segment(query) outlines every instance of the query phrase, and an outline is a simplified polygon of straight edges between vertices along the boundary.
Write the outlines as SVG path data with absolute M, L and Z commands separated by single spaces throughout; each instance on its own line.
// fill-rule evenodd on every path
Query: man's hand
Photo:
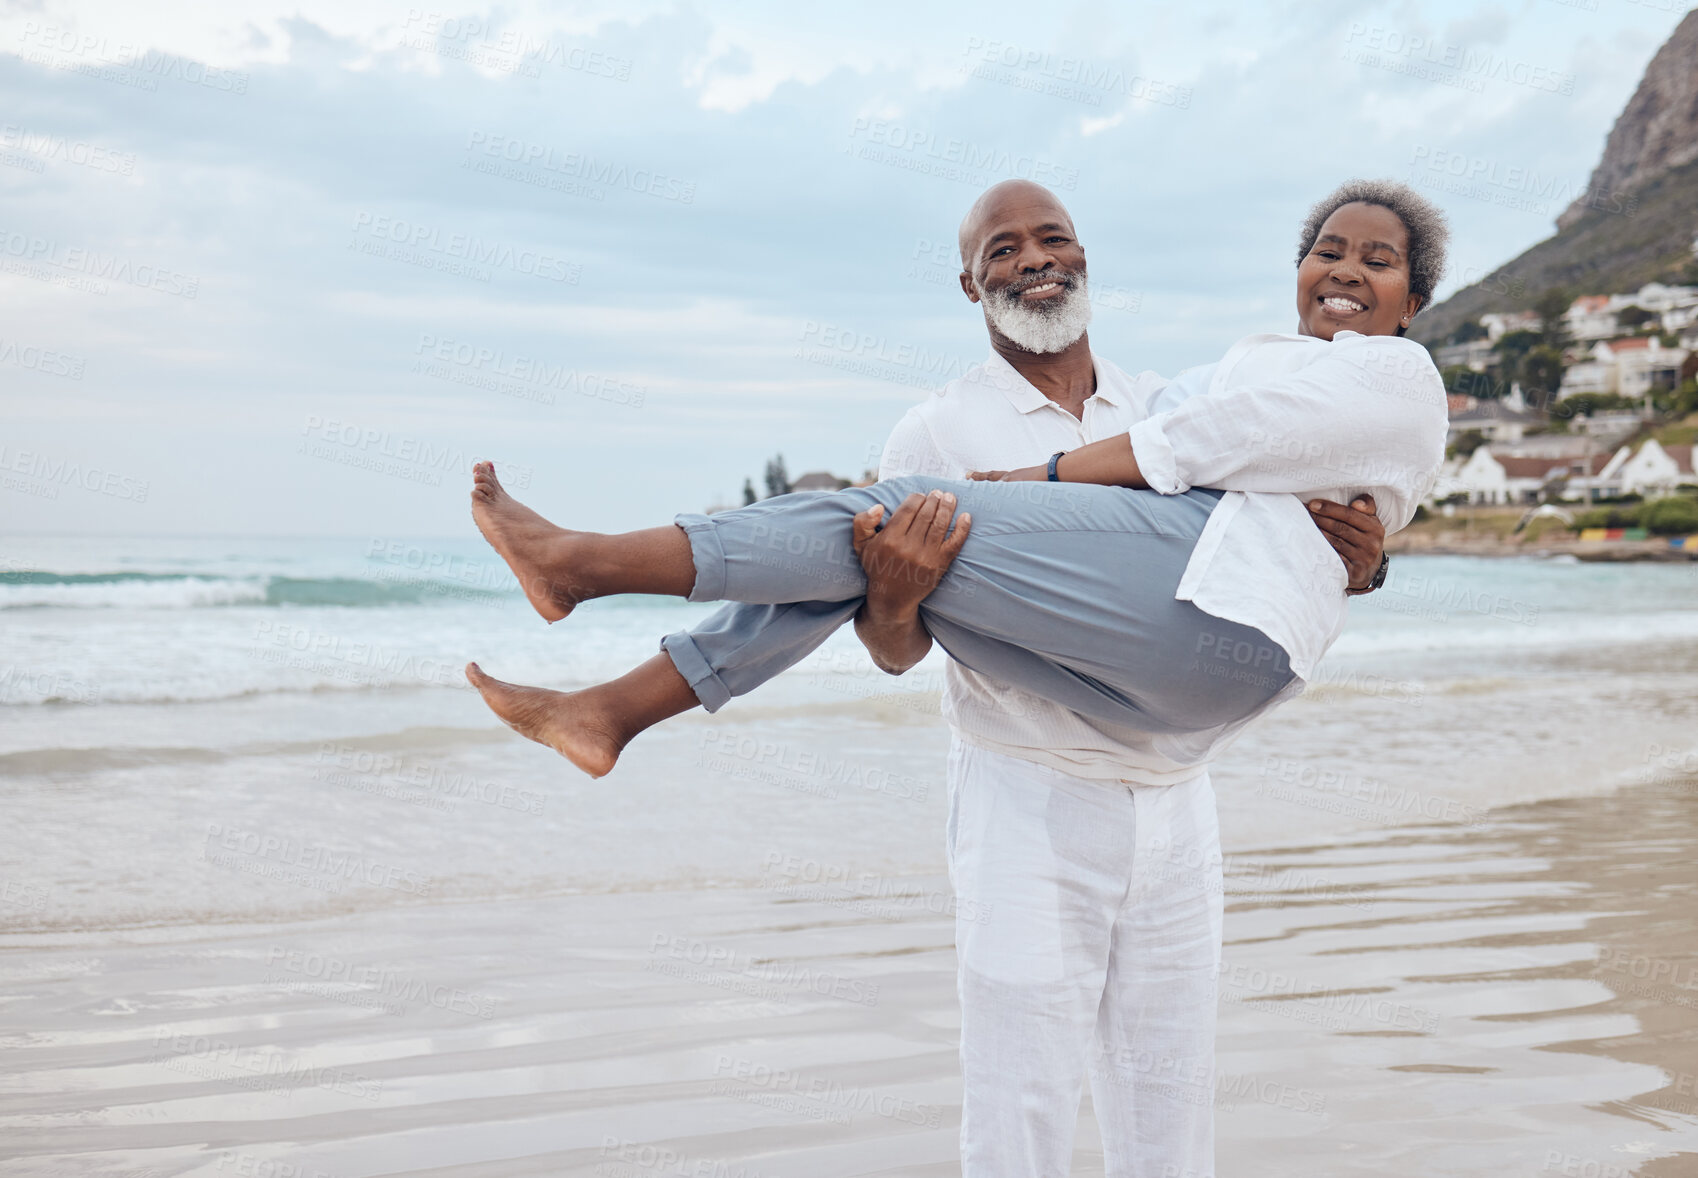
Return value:
M 1313 520 L 1343 561 L 1348 573 L 1348 588 L 1358 591 L 1365 590 L 1379 567 L 1383 554 L 1385 528 L 1375 514 L 1376 506 L 1371 496 L 1363 495 L 1354 500 L 1349 508 L 1324 500 L 1313 500 L 1307 505 Z
M 868 578 L 867 603 L 875 613 L 886 616 L 912 612 L 936 587 L 965 542 L 970 528 L 970 515 L 963 514 L 950 530 L 956 500 L 951 494 L 934 490 L 930 495 L 912 494 L 902 503 L 882 530 L 877 529 L 884 510 L 879 504 L 853 518 L 852 543 Z
M 970 528 L 970 515 L 963 514 L 950 530 L 955 504 L 954 496 L 935 491 L 929 495 L 910 494 L 880 531 L 878 525 L 885 511 L 879 504 L 853 517 L 852 544 L 868 578 L 867 600 L 856 616 L 856 631 L 876 664 L 889 673 L 900 674 L 918 662 L 930 648 L 931 640 L 917 614 L 920 603 L 934 590 L 963 546 Z

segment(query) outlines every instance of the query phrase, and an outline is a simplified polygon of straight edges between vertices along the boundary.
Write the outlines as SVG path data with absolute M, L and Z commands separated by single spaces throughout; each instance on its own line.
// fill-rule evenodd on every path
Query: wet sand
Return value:
M 0 1173 L 21 1176 L 249 1175 L 276 1178 L 727 1175 L 955 1175 L 959 1098 L 950 895 L 939 877 L 882 877 L 819 882 L 806 862 L 773 860 L 766 888 L 612 894 L 422 906 L 307 922 L 0 937 Z M 1220 1175 L 1647 1175 L 1698 1175 L 1698 779 L 1673 776 L 1612 795 L 1508 806 L 1471 825 L 1410 827 L 1231 857 L 1217 1084 Z M 1100 1149 L 1086 1098 L 1073 1173 L 1101 1174 Z

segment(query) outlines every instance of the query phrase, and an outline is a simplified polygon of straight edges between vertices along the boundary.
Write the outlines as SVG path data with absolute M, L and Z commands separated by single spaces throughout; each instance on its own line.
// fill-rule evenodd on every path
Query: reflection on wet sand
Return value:
M 214 926 L 0 937 L 0 1155 L 7 1175 L 429 1175 L 433 1178 L 714 1175 L 955 1175 L 960 1101 L 951 899 L 941 878 L 894 877 L 819 887 L 779 875 L 764 889 L 610 894 L 444 904 L 291 924 Z M 1698 780 L 1658 780 L 1610 797 L 1550 801 L 1500 810 L 1471 825 L 1404 829 L 1231 857 L 1217 1075 L 1220 1175 L 1307 1178 L 1521 1175 L 1676 1178 L 1698 1174 Z M 1158 1099 L 1211 1099 L 1140 1060 L 1122 1078 Z M 1101 1154 L 1087 1108 L 1073 1173 L 1102 1174 Z
M 1556 800 L 1499 810 L 1478 826 L 1425 828 L 1335 844 L 1238 857 L 1231 868 L 1219 1062 L 1222 1074 L 1250 1073 L 1325 1096 L 1325 1116 L 1292 1117 L 1270 1102 L 1221 1102 L 1221 1174 L 1533 1174 L 1670 1178 L 1698 1174 L 1698 780 L 1673 777 L 1602 798 Z

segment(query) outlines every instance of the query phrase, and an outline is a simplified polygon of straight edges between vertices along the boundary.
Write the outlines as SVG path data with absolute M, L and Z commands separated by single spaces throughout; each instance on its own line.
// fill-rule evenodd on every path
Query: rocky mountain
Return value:
M 1587 196 L 1577 200 L 1556 221 L 1560 230 L 1579 222 L 1589 206 L 1599 204 L 1598 196 L 1624 197 L 1658 175 L 1698 158 L 1698 9 L 1689 12 L 1649 64 L 1636 91 L 1616 121 L 1608 137 L 1602 157 L 1589 182 Z
M 1629 291 L 1651 281 L 1694 281 L 1698 271 L 1692 247 L 1698 235 L 1698 11 L 1690 11 L 1648 65 L 1640 84 L 1614 125 L 1586 193 L 1557 218 L 1558 233 L 1417 317 L 1410 334 L 1425 343 L 1441 342 L 1460 325 L 1486 312 L 1529 309 L 1546 293 L 1559 287 L 1570 295 Z

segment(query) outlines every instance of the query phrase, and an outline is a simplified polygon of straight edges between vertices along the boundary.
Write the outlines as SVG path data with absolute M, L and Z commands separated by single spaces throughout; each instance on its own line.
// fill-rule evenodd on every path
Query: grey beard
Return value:
M 1040 354 L 1064 351 L 1083 335 L 1090 321 L 1092 312 L 1086 275 L 1067 275 L 1074 283 L 1073 288 L 1060 298 L 1032 306 L 1021 302 L 1016 292 L 1011 298 L 1007 292 L 987 293 L 982 286 L 975 285 L 992 326 L 1004 336 L 1023 350 Z

